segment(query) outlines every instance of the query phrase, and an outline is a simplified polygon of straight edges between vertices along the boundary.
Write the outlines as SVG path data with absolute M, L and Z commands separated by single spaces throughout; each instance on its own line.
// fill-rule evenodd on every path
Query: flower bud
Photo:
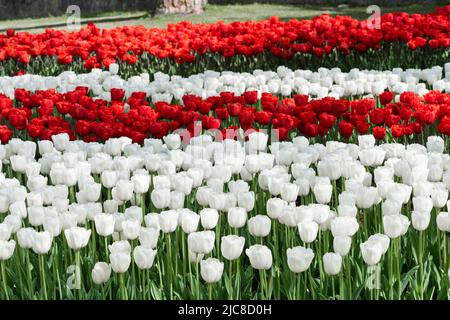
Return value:
M 134 219 L 129 219 L 122 222 L 122 227 L 123 231 L 122 231 L 126 239 L 130 240 L 134 240 L 138 238 L 141 226 L 141 222 Z
M 244 208 L 238 207 L 231 207 L 233 208 L 229 208 L 227 215 L 227 220 L 229 225 L 233 228 L 242 228 L 245 224 L 247 220 L 247 212 Z
M 43 232 L 33 232 L 33 239 L 32 250 L 37 254 L 44 254 L 48 253 L 51 247 L 53 238 L 51 236 L 49 232 L 45 231 Z
M 100 285 L 107 282 L 110 278 L 111 274 L 111 266 L 108 264 L 104 262 L 97 262 L 94 266 L 94 267 L 91 273 L 92 278 L 94 283 L 98 285 Z
M 271 226 L 271 221 L 269 217 L 264 215 L 258 215 L 253 217 L 248 220 L 248 229 L 250 234 L 257 237 L 265 237 L 270 234 Z
M 84 247 L 88 244 L 89 239 L 91 235 L 91 231 L 81 227 L 73 227 L 65 230 L 64 233 L 69 248 L 76 250 L 78 250 Z
M 273 259 L 272 257 L 272 253 L 268 247 L 263 245 L 252 245 L 252 246 L 248 248 L 245 252 L 248 257 L 250 261 L 251 266 L 255 269 L 260 270 L 267 270 L 271 268 Z
M 298 273 L 306 271 L 309 267 L 311 263 L 314 258 L 314 252 L 309 248 L 305 248 L 301 246 L 296 247 L 287 249 L 287 261 L 289 269 L 293 272 Z
M 177 227 L 178 219 L 178 212 L 175 210 L 169 210 L 165 211 L 162 211 L 158 216 L 158 220 L 161 231 L 165 233 L 170 233 L 175 231 Z
M 336 275 L 341 271 L 342 263 L 342 256 L 337 253 L 327 252 L 329 253 L 324 254 L 323 259 L 323 264 L 325 273 L 332 276 Z
M 189 250 L 190 250 L 195 253 L 208 254 L 212 251 L 214 247 L 215 237 L 215 232 L 213 231 L 201 231 L 197 232 L 189 233 L 188 238 L 188 244 Z
M 413 211 L 411 215 L 411 217 L 413 228 L 419 231 L 423 231 L 427 229 L 429 225 L 431 217 L 431 215 L 429 212 L 425 212 Z
M 335 236 L 333 240 L 333 250 L 337 253 L 338 253 L 342 256 L 346 256 L 349 252 L 351 248 L 352 242 L 352 238 L 349 236 Z
M 187 212 L 178 213 L 181 218 L 180 225 L 184 233 L 189 234 L 193 232 L 197 231 L 199 222 L 200 221 L 200 217 L 201 216 L 196 213 L 189 210 L 185 211 Z
M 316 222 L 312 221 L 313 222 L 303 222 L 298 224 L 298 229 L 301 240 L 306 243 L 310 243 L 316 240 L 318 232 L 318 225 Z
M 139 237 L 139 241 L 142 247 L 151 248 L 153 249 L 156 248 L 159 237 L 160 232 L 159 228 L 147 227 L 142 227 L 140 228 Z
M 151 268 L 153 264 L 157 252 L 158 251 L 151 248 L 146 248 L 142 246 L 136 246 L 133 252 L 133 257 L 135 262 L 138 267 L 138 268 L 142 270 Z
M 228 260 L 234 260 L 240 257 L 243 251 L 243 250 L 245 243 L 245 239 L 246 238 L 235 235 L 230 235 L 226 236 L 223 236 L 221 240 L 221 252 L 224 258 Z
M 200 261 L 200 273 L 203 280 L 207 283 L 215 283 L 221 280 L 224 268 L 224 263 L 219 261 L 218 259 L 212 258 L 208 258 L 208 259 Z
M 126 273 L 129 268 L 131 261 L 131 257 L 129 253 L 119 252 L 112 252 L 110 256 L 111 265 L 112 269 L 115 273 Z
M 279 198 L 271 198 L 267 201 L 266 206 L 267 215 L 271 218 L 274 219 L 278 219 L 282 214 L 284 209 L 287 204 L 286 201 L 283 200 Z
M 97 233 L 101 236 L 105 236 L 104 237 L 112 235 L 114 231 L 115 219 L 114 215 L 110 214 L 102 213 L 100 214 L 99 214 L 94 217 L 95 229 Z
M 450 232 L 450 216 L 449 212 L 441 212 L 437 215 L 436 222 L 439 230 L 443 232 Z
M 204 229 L 211 229 L 215 228 L 218 222 L 219 217 L 219 213 L 216 209 L 206 208 L 200 211 L 201 224 Z
M 14 240 L 4 241 L 6 240 L 0 240 L 0 261 L 4 261 L 9 259 L 11 258 L 13 254 L 15 249 L 16 243 Z

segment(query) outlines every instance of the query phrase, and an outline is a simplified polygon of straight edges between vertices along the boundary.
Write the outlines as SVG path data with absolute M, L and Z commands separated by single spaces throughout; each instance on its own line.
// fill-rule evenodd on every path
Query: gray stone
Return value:
M 201 13 L 207 3 L 207 0 L 159 0 L 156 6 L 156 14 L 181 13 L 185 14 L 192 13 Z

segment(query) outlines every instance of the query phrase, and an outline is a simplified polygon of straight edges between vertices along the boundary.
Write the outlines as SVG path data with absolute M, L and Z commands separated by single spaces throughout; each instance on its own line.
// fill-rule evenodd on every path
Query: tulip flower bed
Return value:
M 102 31 L 92 24 L 76 32 L 68 32 L 49 29 L 39 35 L 11 30 L 0 36 L 0 75 L 12 75 L 22 70 L 35 74 L 57 75 L 64 70 L 84 71 L 100 67 L 106 67 L 115 62 L 123 64 L 122 75 L 126 77 L 148 71 L 153 72 L 162 71 L 172 74 L 184 75 L 201 72 L 208 69 L 221 70 L 247 71 L 259 68 L 274 68 L 283 64 L 296 68 L 307 65 L 313 70 L 321 66 L 338 67 L 348 70 L 355 67 L 385 69 L 402 66 L 406 68 L 417 67 L 422 68 L 447 62 L 450 30 L 449 16 L 450 6 L 438 8 L 434 13 L 426 14 L 388 13 L 381 16 L 380 27 L 376 28 L 366 21 L 359 21 L 347 16 L 322 15 L 309 20 L 293 19 L 287 22 L 281 21 L 276 17 L 261 21 L 203 24 L 194 25 L 188 22 L 173 24 L 164 29 L 126 26 Z
M 241 130 L 277 130 L 277 139 L 288 140 L 300 134 L 321 142 L 331 139 L 344 139 L 348 142 L 356 142 L 358 134 L 373 133 L 377 140 L 416 142 L 424 142 L 429 135 L 440 134 L 446 137 L 450 134 L 450 94 L 430 91 L 421 97 L 410 92 L 405 92 L 398 96 L 398 102 L 393 102 L 394 93 L 387 91 L 374 98 L 349 99 L 337 99 L 330 97 L 312 100 L 306 95 L 293 95 L 293 98 L 281 98 L 269 93 L 263 93 L 259 101 L 257 91 L 248 91 L 241 95 L 236 95 L 231 92 L 222 92 L 217 96 L 211 96 L 206 99 L 193 95 L 183 95 L 181 104 L 172 104 L 160 101 L 153 105 L 147 100 L 145 92 L 133 92 L 125 102 L 125 91 L 121 89 L 111 89 L 110 96 L 111 101 L 91 98 L 87 87 L 78 87 L 74 90 L 66 93 L 58 93 L 54 90 L 38 91 L 32 93 L 23 89 L 16 89 L 14 93 L 15 98 L 11 99 L 4 95 L 0 95 L 0 109 L 3 123 L 0 127 L 0 139 L 4 144 L 13 137 L 50 140 L 53 134 L 68 133 L 72 140 L 76 138 L 86 141 L 105 141 L 109 138 L 127 136 L 137 143 L 142 143 L 146 137 L 161 138 L 174 131 L 187 129 L 193 136 L 198 131 L 213 130 L 229 138 L 234 138 Z
M 92 24 L 74 33 L 49 29 L 39 35 L 9 30 L 0 37 L 0 300 L 7 299 L 334 299 L 450 299 L 450 155 L 450 48 L 450 5 L 429 14 L 390 13 L 382 15 L 380 29 L 350 17 L 322 15 L 309 20 L 281 21 L 275 17 L 261 21 L 204 24 L 178 23 L 161 29 L 138 26 L 101 30 Z
M 442 137 L 429 136 L 425 146 L 417 144 L 377 143 L 372 135 L 359 135 L 357 145 L 329 140 L 326 144 L 310 144 L 305 137 L 295 137 L 292 142 L 268 142 L 268 135 L 253 131 L 245 141 L 226 139 L 220 142 L 207 135 L 194 136 L 185 145 L 179 135 L 167 135 L 163 140 L 147 138 L 141 146 L 126 138 L 109 139 L 105 143 L 70 141 L 68 134 L 53 135 L 52 139 L 35 142 L 12 139 L 0 148 L 2 171 L 0 178 L 0 299 L 6 299 L 370 299 L 450 299 L 448 252 L 450 225 L 448 194 L 450 186 L 450 157 Z

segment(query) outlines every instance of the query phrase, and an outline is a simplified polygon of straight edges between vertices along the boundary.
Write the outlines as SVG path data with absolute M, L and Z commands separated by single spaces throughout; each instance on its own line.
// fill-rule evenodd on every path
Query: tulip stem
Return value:
M 216 245 L 215 250 L 216 248 L 217 252 L 220 252 L 220 240 L 221 218 L 222 215 L 219 211 L 218 223 L 217 221 L 216 229 L 215 233 L 216 239 L 215 238 Z
M 303 272 L 304 274 L 303 292 L 303 299 L 306 300 L 307 298 L 307 289 L 308 277 L 307 272 Z
M 136 296 L 136 278 L 135 263 L 132 263 L 131 266 L 131 278 L 132 284 L 133 284 L 131 288 L 132 290 L 131 295 L 131 299 L 135 298 Z M 131 252 L 133 252 L 134 251 L 134 247 L 133 240 L 130 241 L 131 245 Z
M 192 270 L 191 261 L 188 260 L 188 268 L 190 285 L 191 295 L 194 296 L 194 290 L 195 286 L 194 284 Z
M 208 284 L 208 299 L 210 300 L 214 300 L 212 299 L 213 295 L 212 284 Z
M 121 291 L 121 299 L 124 300 L 128 300 L 126 289 L 124 283 L 124 273 L 120 273 L 119 276 L 120 285 Z
M 182 265 L 183 275 L 183 279 L 186 279 L 186 260 L 189 264 L 189 259 L 186 258 L 186 236 L 183 232 L 183 234 L 181 234 L 182 244 L 181 242 L 182 250 Z
M 59 268 L 57 267 L 58 257 L 58 248 L 57 243 L 55 243 L 53 255 L 54 261 L 53 267 L 56 273 L 56 275 L 58 286 L 59 296 L 62 301 L 63 298 L 62 294 L 61 283 L 59 273 Z
M 229 262 L 229 271 L 228 278 L 230 281 L 233 276 L 232 269 L 232 263 L 234 262 L 230 261 Z M 229 286 L 231 287 L 229 292 L 228 292 L 230 300 L 231 299 L 233 299 L 233 289 L 234 285 Z
M 78 290 L 78 296 L 80 300 L 81 298 L 81 274 L 80 255 L 80 250 L 76 250 L 75 252 L 76 266 L 75 274 L 77 283 L 79 280 L 79 283 L 80 287 L 76 287 L 73 289 Z
M 401 300 L 402 287 L 401 280 L 401 239 L 400 237 L 396 239 L 394 239 L 394 243 L 396 252 L 397 273 L 398 291 L 398 299 Z
M 106 261 L 109 261 L 109 255 L 108 242 L 108 238 L 106 235 L 104 238 L 105 253 L 105 257 Z
M 44 296 L 45 300 L 48 300 L 47 294 L 46 281 L 45 276 L 45 272 L 44 267 L 45 269 L 44 257 L 41 253 L 39 256 L 39 263 L 41 271 L 41 284 L 44 291 Z
M 336 300 L 335 287 L 335 278 L 336 277 L 332 276 L 332 292 L 333 300 Z
M 308 272 L 311 288 L 311 292 L 313 300 L 317 299 L 316 298 L 316 296 L 314 286 L 314 279 L 312 275 L 312 271 L 310 267 L 308 270 Z
M 173 297 L 173 280 L 172 275 L 173 269 L 172 250 L 171 237 L 170 233 L 166 233 L 167 243 L 168 256 L 167 267 L 169 270 L 169 276 L 168 278 L 169 282 L 170 298 L 172 301 Z
M 26 268 L 28 276 L 28 282 L 29 290 L 29 294 L 32 295 L 34 290 L 32 278 L 31 272 L 30 263 L 29 251 L 27 249 L 26 251 L 25 258 Z
M 197 297 L 195 298 L 200 299 L 200 287 L 199 270 L 199 264 L 196 260 L 196 279 L 197 283 L 196 281 L 197 289 Z
M 388 250 L 388 283 L 389 299 L 393 300 L 393 287 L 394 283 L 393 270 L 393 262 L 394 256 L 393 258 L 395 248 L 390 248 L 390 250 Z
M 342 269 L 339 273 L 339 281 L 340 295 L 339 299 L 341 300 L 345 300 L 346 299 L 345 294 L 345 289 L 343 276 L 343 272 Z
M 240 294 L 241 289 L 241 285 L 240 283 L 241 279 L 240 272 L 240 256 L 237 260 L 236 258 L 236 268 L 237 272 L 236 277 L 236 284 L 237 282 L 236 289 L 236 299 L 240 299 L 241 293 Z
M 15 265 L 17 269 L 17 270 L 21 270 L 20 264 L 20 260 L 22 260 L 20 256 L 20 251 L 18 251 L 18 257 L 13 258 L 14 262 L 15 260 Z M 23 292 L 24 290 L 23 283 L 21 275 L 19 277 L 19 284 L 21 286 L 17 289 L 21 291 L 20 292 L 21 299 L 24 299 Z
M 423 234 L 424 232 L 423 231 L 419 231 L 418 250 L 419 270 L 418 276 L 419 286 L 418 285 L 419 293 L 418 291 L 420 299 L 423 299 Z
M 7 285 L 7 281 L 5 269 L 5 261 L 0 261 L 1 274 L 2 284 L 3 282 L 3 287 L 5 294 L 6 300 L 9 300 L 9 297 Z
M 260 281 L 261 299 L 263 300 L 267 300 L 268 298 L 266 294 L 267 294 L 266 289 L 266 277 L 265 270 L 261 270 L 259 271 L 260 275 Z
M 74 186 L 70 186 L 69 189 L 69 197 L 70 203 L 74 203 L 76 199 L 75 194 L 75 189 L 74 189 L 75 187 Z
M 101 291 L 101 296 L 102 300 L 105 300 L 105 295 L 104 284 L 102 284 L 100 285 Z
M 146 212 L 145 193 L 142 193 L 141 196 L 141 201 L 142 215 L 143 220 L 146 214 Z
M 443 268 L 444 270 L 448 270 L 448 266 L 447 249 L 448 251 L 447 247 L 448 245 L 447 236 L 445 232 L 442 232 L 443 236 Z

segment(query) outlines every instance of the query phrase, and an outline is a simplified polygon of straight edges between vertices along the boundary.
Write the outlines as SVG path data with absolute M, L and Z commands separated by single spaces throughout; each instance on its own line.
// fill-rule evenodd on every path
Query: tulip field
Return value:
M 50 29 L 37 34 L 7 30 L 0 38 L 0 300 L 436 300 L 450 300 L 450 5 L 429 14 L 390 13 L 381 16 L 381 28 L 371 29 L 367 22 L 339 16 L 322 15 L 309 20 L 281 21 L 276 17 L 256 22 L 194 24 L 185 21 L 164 28 L 124 27 L 102 30 L 93 25 L 71 32 Z

